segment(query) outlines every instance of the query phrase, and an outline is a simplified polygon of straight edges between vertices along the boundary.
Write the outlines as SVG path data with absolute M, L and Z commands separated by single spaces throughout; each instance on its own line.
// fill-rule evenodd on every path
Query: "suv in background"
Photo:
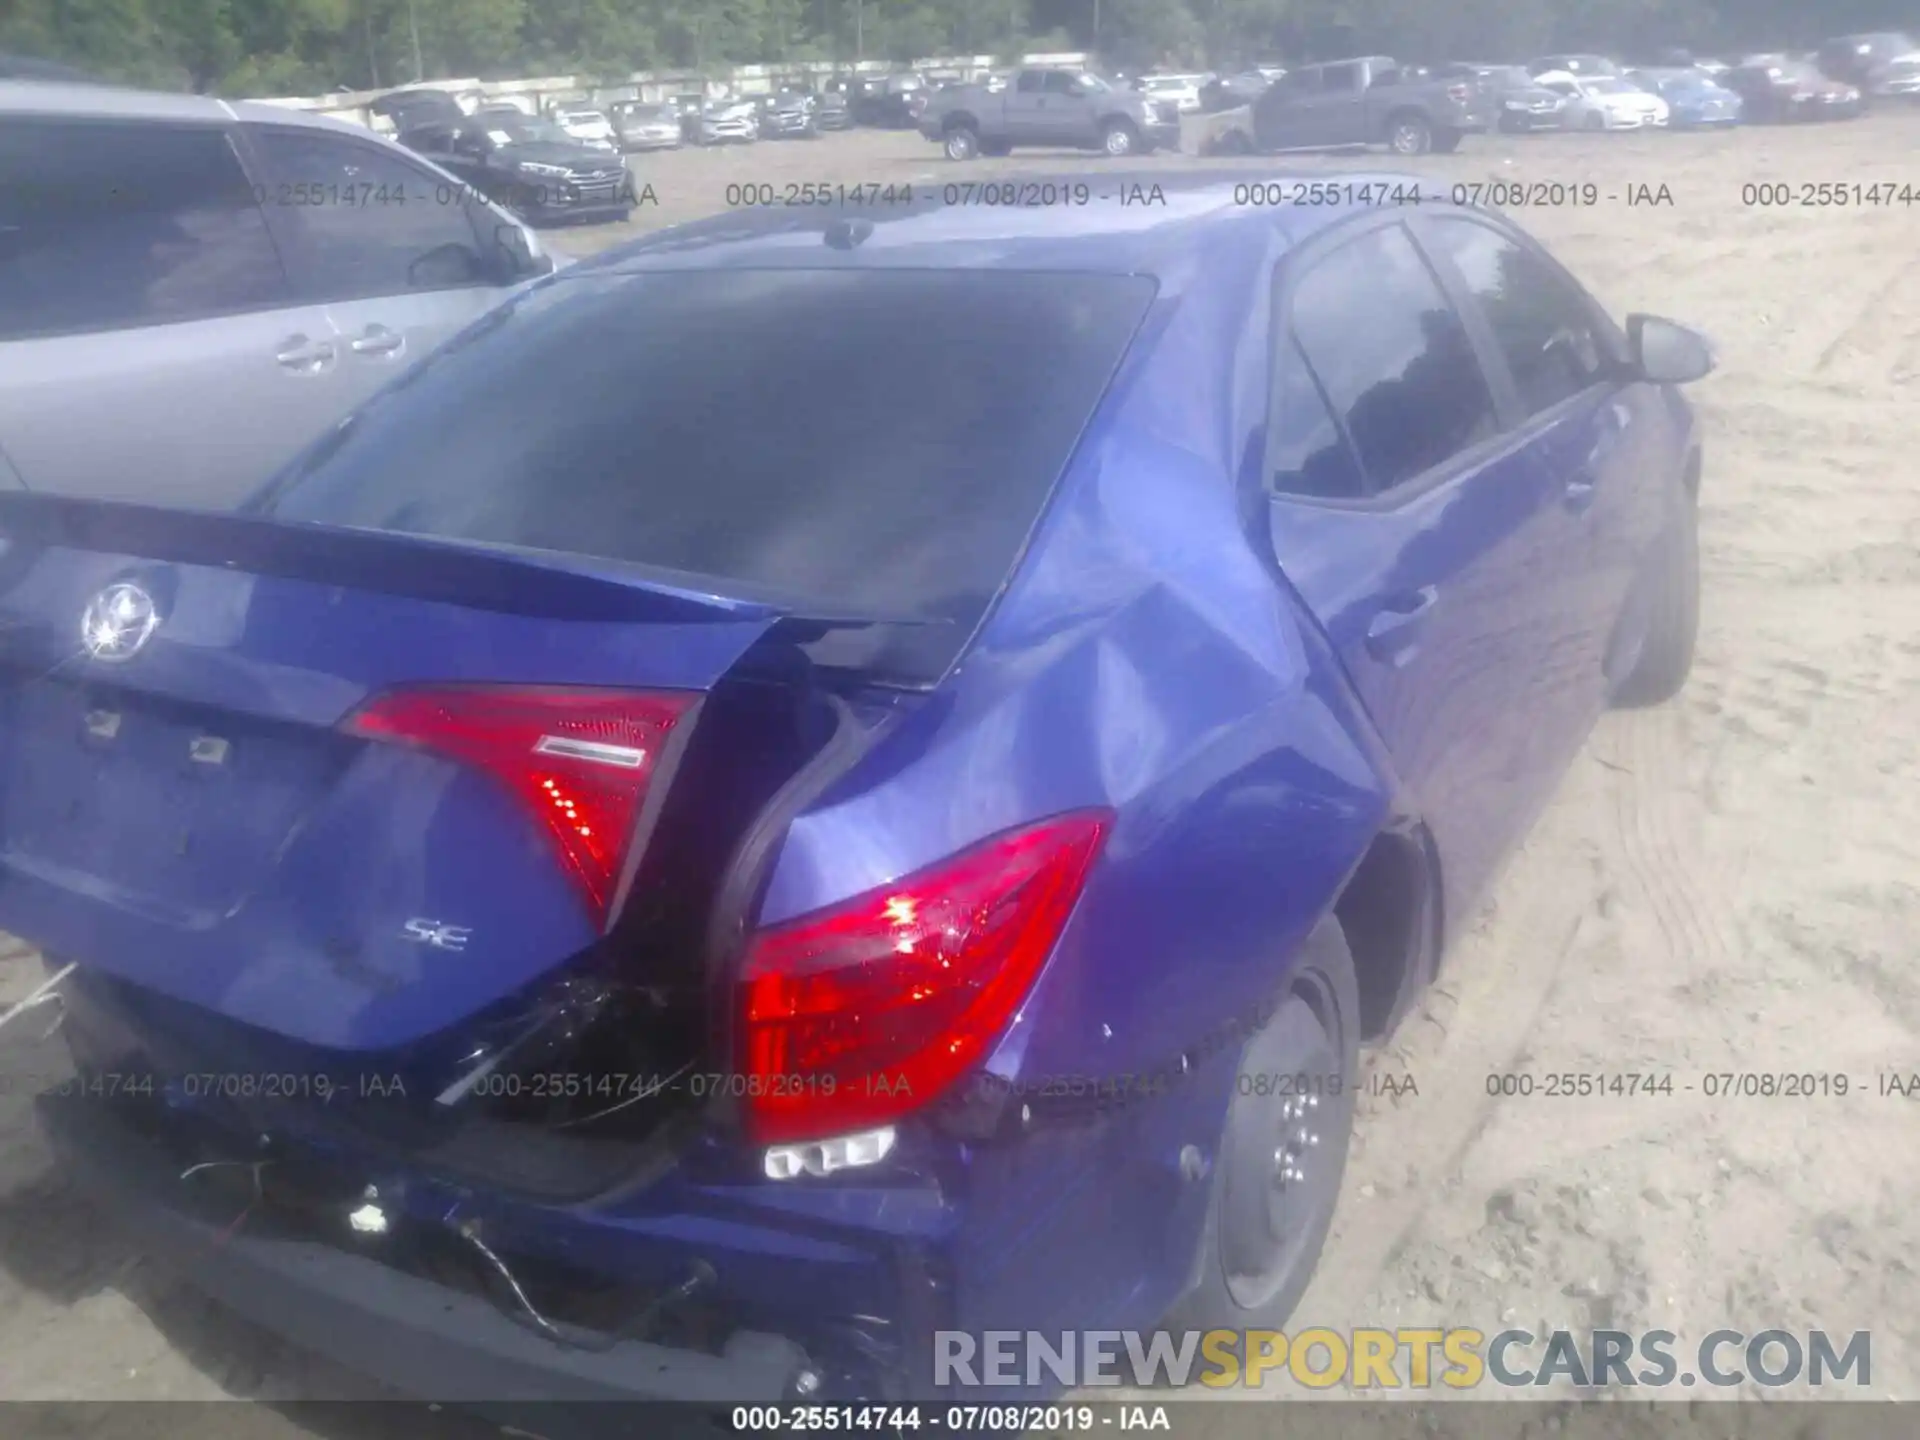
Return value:
M 1207 149 L 1269 152 L 1293 149 L 1329 149 L 1382 143 L 1401 156 L 1455 151 L 1465 134 L 1490 131 L 1496 119 L 1497 104 L 1468 66 L 1441 67 L 1447 74 L 1380 55 L 1299 67 L 1289 71 L 1244 112 L 1225 112 L 1215 118 Z
M 633 179 L 616 149 L 578 141 L 552 121 L 505 110 L 480 112 L 459 125 L 434 124 L 401 134 L 400 143 L 435 162 L 488 198 L 534 224 L 600 216 L 625 221 L 636 199 Z
M 525 227 L 436 168 L 365 128 L 279 106 L 62 83 L 0 80 L 0 446 L 32 490 L 219 509 L 237 502 L 340 417 L 531 277 L 554 268 Z
M 1920 93 L 1920 48 L 1912 37 L 1899 31 L 1839 36 L 1824 43 L 1815 54 L 1819 68 L 1829 78 L 1853 85 L 1872 98 L 1911 98 Z

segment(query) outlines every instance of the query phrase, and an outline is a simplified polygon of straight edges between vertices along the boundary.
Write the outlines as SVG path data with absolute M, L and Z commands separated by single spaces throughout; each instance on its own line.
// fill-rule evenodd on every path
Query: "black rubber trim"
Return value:
M 774 1403 L 793 1397 L 792 1382 L 809 1363 L 801 1347 L 786 1338 L 758 1332 L 736 1332 L 720 1356 L 630 1340 L 599 1353 L 567 1348 L 535 1334 L 480 1297 L 432 1283 L 362 1256 L 320 1244 L 249 1237 L 244 1230 L 223 1239 L 220 1229 L 176 1206 L 178 1179 L 161 1150 L 90 1097 L 43 1095 L 35 1100 L 43 1132 L 75 1181 L 157 1258 L 183 1270 L 190 1284 L 262 1327 L 414 1397 L 466 1406 L 514 1405 L 543 1401 L 669 1400 L 708 1405 Z

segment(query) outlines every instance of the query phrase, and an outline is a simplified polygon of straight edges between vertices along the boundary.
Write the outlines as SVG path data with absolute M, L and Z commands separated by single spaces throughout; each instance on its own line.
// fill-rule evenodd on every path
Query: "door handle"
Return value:
M 350 342 L 349 347 L 355 354 L 378 356 L 396 354 L 404 348 L 405 334 L 376 323 L 368 326 L 362 334 Z
M 311 340 L 303 334 L 297 334 L 282 341 L 274 358 L 282 367 L 302 373 L 317 373 L 328 368 L 336 357 L 332 342 Z
M 1366 633 L 1366 648 L 1374 658 L 1398 667 L 1412 658 L 1421 630 L 1437 604 L 1438 590 L 1429 586 L 1392 601 L 1374 616 Z
M 1586 512 L 1594 503 L 1597 487 L 1594 477 L 1589 473 L 1583 471 L 1577 473 L 1567 481 L 1564 490 L 1564 503 L 1567 509 L 1577 514 Z

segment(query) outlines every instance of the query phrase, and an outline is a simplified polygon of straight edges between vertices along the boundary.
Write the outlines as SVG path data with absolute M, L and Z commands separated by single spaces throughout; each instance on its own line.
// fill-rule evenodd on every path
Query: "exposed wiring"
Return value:
M 58 985 L 64 981 L 77 967 L 77 963 L 69 963 L 39 985 L 25 997 L 0 1015 L 0 1028 L 21 1014 L 47 1003 L 64 1003 L 62 998 L 53 993 Z
M 673 1289 L 660 1294 L 612 1332 L 587 1332 L 553 1322 L 537 1308 L 503 1259 L 480 1237 L 478 1223 L 468 1220 L 451 1228 L 475 1248 L 508 1286 L 527 1321 L 549 1339 L 568 1348 L 589 1353 L 605 1353 L 648 1326 L 673 1305 L 684 1302 L 715 1282 L 717 1274 L 704 1260 L 694 1260 L 690 1275 Z

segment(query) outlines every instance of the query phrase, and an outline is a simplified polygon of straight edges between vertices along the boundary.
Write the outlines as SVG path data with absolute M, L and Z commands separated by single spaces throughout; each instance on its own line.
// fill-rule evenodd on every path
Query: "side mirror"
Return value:
M 1627 316 L 1626 333 L 1631 363 L 1642 379 L 1658 384 L 1687 384 L 1703 378 L 1716 369 L 1717 359 L 1712 343 L 1699 332 L 1658 316 L 1637 313 Z
M 515 224 L 501 224 L 496 227 L 496 251 L 499 255 L 503 282 L 511 284 L 551 273 L 554 268 L 552 257 L 544 252 L 525 228 Z

